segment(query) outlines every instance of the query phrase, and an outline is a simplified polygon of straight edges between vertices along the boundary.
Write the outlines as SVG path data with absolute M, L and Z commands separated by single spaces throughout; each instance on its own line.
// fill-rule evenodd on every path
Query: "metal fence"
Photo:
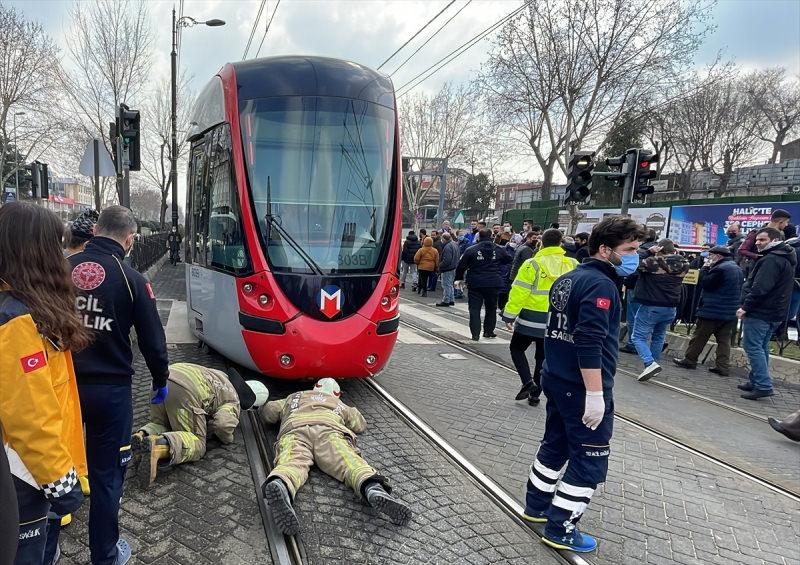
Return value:
M 675 332 L 677 325 L 685 328 L 687 338 L 691 336 L 697 321 L 697 311 L 699 307 L 701 290 L 697 285 L 683 284 L 681 301 L 677 308 L 676 318 L 670 326 L 670 331 Z M 776 344 L 777 354 L 783 356 L 788 346 L 800 342 L 800 328 L 798 328 L 798 340 L 793 340 L 788 337 L 788 328 L 793 322 L 788 320 L 777 330 L 773 340 Z M 732 337 L 732 346 L 741 346 L 742 336 L 742 324 L 739 320 L 736 331 Z M 627 314 L 627 306 L 628 294 L 626 291 L 623 313 L 624 318 Z
M 167 245 L 168 232 L 163 232 L 144 236 L 138 235 L 131 254 L 131 266 L 140 272 L 144 272 L 152 266 L 163 256 L 168 252 Z

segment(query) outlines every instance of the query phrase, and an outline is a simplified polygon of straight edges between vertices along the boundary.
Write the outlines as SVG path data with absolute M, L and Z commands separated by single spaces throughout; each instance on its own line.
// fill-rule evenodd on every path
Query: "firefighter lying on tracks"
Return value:
M 142 454 L 138 466 L 138 474 L 141 487 L 147 489 L 155 479 L 158 469 L 201 459 L 206 451 L 206 439 L 210 432 L 226 444 L 233 442 L 233 433 L 238 424 L 241 410 L 263 405 L 268 398 L 268 389 L 259 381 L 246 381 L 234 370 L 229 370 L 227 375 L 221 371 L 189 363 L 171 364 L 167 386 L 170 390 L 163 403 L 150 405 L 150 421 L 133 435 L 132 444 L 135 455 Z
M 371 506 L 388 516 L 395 524 L 404 525 L 410 520 L 412 512 L 406 505 L 391 496 L 387 479 L 379 474 L 360 455 L 355 443 L 355 434 L 365 431 L 366 421 L 357 409 L 340 402 L 340 387 L 333 378 L 324 378 L 317 382 L 313 389 L 292 394 L 285 399 L 266 403 L 259 410 L 260 419 L 271 425 L 281 420 L 274 468 L 262 486 L 262 492 L 270 507 L 277 526 L 285 535 L 295 535 L 299 529 L 299 522 L 291 503 L 306 480 L 311 466 L 315 464 L 324 472 L 349 486 Z

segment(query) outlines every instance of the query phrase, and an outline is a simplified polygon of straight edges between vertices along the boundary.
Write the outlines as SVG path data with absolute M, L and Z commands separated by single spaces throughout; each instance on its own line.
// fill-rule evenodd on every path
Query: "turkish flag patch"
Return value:
M 147 290 L 150 298 L 155 300 L 155 296 L 151 285 L 149 282 L 145 284 Z
M 595 302 L 597 308 L 604 310 L 609 310 L 611 303 L 610 299 L 598 297 Z
M 24 373 L 29 373 L 42 368 L 47 365 L 47 361 L 43 351 L 32 355 L 21 358 L 22 368 Z

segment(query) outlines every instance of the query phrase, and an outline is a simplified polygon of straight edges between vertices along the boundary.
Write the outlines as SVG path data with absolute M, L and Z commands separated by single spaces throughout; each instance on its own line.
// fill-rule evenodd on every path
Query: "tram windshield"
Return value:
M 298 96 L 246 100 L 241 107 L 241 130 L 250 186 L 271 267 L 280 271 L 307 273 L 320 271 L 324 274 L 376 271 L 387 229 L 390 199 L 394 133 L 394 112 L 389 108 L 358 100 L 328 97 L 302 97 Z

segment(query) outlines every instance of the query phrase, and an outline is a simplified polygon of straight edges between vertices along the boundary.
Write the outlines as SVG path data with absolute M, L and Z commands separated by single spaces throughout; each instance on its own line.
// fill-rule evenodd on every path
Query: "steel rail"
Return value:
M 629 424 L 646 433 L 705 460 L 721 467 L 787 498 L 800 503 L 800 496 L 794 492 L 774 482 L 769 479 L 743 469 L 733 464 L 716 457 L 704 453 L 698 449 L 637 419 L 615 411 L 615 418 Z M 516 369 L 511 366 L 472 349 L 465 347 L 458 341 L 439 334 L 416 324 L 401 319 L 401 324 L 430 336 L 453 347 L 505 370 L 517 374 Z
M 544 524 L 534 524 L 527 522 L 521 518 L 524 508 L 501 487 L 472 463 L 468 459 L 409 408 L 392 395 L 372 378 L 362 380 L 365 385 L 381 398 L 413 428 L 442 452 L 471 478 L 490 500 L 508 515 L 519 525 L 541 537 L 543 533 Z M 586 560 L 582 555 L 571 551 L 561 550 L 542 544 L 542 547 L 546 548 L 570 565 L 588 565 L 592 562 Z

